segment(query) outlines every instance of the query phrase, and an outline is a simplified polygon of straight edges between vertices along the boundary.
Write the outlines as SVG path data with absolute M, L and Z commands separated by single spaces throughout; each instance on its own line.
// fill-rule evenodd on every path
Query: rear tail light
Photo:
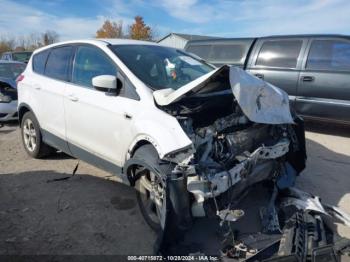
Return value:
M 18 76 L 16 80 L 16 82 L 17 84 L 23 80 L 24 79 L 24 75 L 22 74 Z

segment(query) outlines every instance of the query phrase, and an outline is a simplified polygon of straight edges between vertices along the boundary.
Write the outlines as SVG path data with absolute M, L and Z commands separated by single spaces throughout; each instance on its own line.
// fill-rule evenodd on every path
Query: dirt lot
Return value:
M 78 161 L 63 154 L 59 154 L 49 159 L 41 160 L 33 160 L 26 155 L 21 145 L 18 126 L 0 128 L 0 254 L 145 254 L 152 254 L 155 235 L 144 222 L 137 206 L 133 189 L 116 182 L 115 178 L 81 161 L 77 174 L 69 180 L 53 182 L 47 180 L 70 175 Z M 309 124 L 307 135 L 308 163 L 307 168 L 298 180 L 298 186 L 304 190 L 321 196 L 324 202 L 337 205 L 350 213 L 350 128 L 342 128 L 332 129 L 316 124 Z M 338 226 L 341 235 L 350 237 L 350 229 Z

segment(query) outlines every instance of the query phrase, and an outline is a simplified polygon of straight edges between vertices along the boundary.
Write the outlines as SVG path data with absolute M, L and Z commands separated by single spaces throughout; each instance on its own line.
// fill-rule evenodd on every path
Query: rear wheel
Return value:
M 31 157 L 36 158 L 41 158 L 46 156 L 52 153 L 53 149 L 47 145 L 42 141 L 42 137 L 39 125 L 37 120 L 32 112 L 26 112 L 23 117 L 22 119 L 21 126 L 21 130 L 22 140 L 25 150 Z

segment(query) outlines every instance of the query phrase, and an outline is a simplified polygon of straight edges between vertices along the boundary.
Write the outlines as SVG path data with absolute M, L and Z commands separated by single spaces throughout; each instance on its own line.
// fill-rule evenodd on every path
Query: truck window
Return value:
M 208 59 L 211 48 L 211 45 L 190 45 L 186 50 L 187 52 L 195 54 L 205 60 L 207 60 Z
M 256 65 L 261 66 L 281 68 L 296 68 L 297 62 L 298 57 L 301 49 L 302 44 L 302 40 L 269 40 L 264 42 L 260 50 L 258 57 L 256 61 Z
M 311 45 L 306 65 L 306 69 L 317 70 L 346 71 L 350 71 L 350 43 L 346 41 L 338 40 L 314 40 Z
M 213 45 L 212 53 L 211 53 L 210 57 L 210 61 L 225 61 L 236 62 L 240 62 L 245 54 L 246 49 L 245 46 L 241 45 L 223 45 L 217 44 L 219 45 Z

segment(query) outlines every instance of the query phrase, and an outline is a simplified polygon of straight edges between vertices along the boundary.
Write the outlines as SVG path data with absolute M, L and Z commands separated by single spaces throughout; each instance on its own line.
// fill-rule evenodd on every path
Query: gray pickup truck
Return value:
M 289 94 L 290 101 L 297 113 L 307 118 L 350 124 L 350 36 L 336 35 L 295 35 L 291 36 L 276 36 L 256 38 L 217 39 L 189 41 L 184 49 L 188 52 L 194 53 L 210 63 L 219 66 L 226 64 L 238 66 L 284 90 Z

